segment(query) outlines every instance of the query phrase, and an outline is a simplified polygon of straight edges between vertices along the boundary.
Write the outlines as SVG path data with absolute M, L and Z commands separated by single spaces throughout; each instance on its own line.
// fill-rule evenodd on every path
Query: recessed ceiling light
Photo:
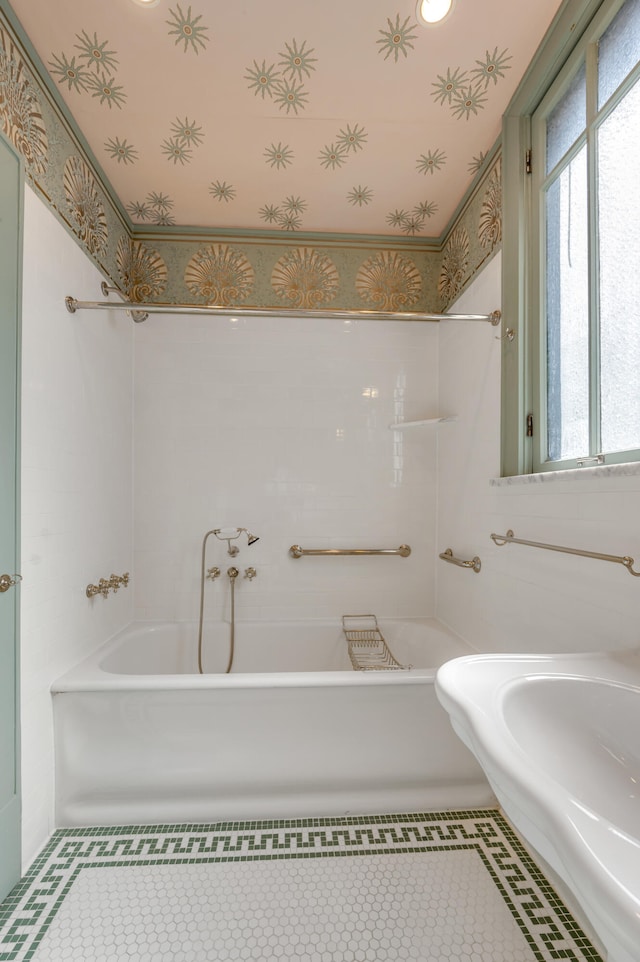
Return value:
M 417 5 L 417 16 L 419 21 L 424 25 L 429 26 L 441 22 L 450 12 L 453 6 L 454 0 L 418 0 Z
M 134 0 L 132 1 L 144 7 L 152 7 L 158 4 L 161 0 Z

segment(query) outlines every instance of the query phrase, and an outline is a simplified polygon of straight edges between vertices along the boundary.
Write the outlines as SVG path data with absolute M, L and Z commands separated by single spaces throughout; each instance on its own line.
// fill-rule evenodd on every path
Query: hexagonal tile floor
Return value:
M 420 962 L 548 962 L 560 958 L 598 962 L 600 957 L 498 812 L 477 811 L 335 819 L 66 830 L 57 831 L 48 846 L 0 909 L 0 959 L 21 962 L 216 962 L 225 960 L 295 960 L 299 962 L 361 962 L 413 960 Z

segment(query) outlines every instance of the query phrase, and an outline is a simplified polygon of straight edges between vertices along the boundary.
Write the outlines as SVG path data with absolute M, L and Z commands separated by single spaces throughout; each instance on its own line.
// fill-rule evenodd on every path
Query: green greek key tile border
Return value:
M 4 962 L 29 962 L 78 875 L 86 868 L 98 868 L 335 857 L 456 851 L 476 851 L 538 962 L 564 959 L 579 962 L 602 962 L 600 956 L 499 812 L 486 810 L 455 812 L 339 818 L 230 822 L 207 825 L 191 824 L 59 829 L 28 872 L 0 907 L 0 959 Z

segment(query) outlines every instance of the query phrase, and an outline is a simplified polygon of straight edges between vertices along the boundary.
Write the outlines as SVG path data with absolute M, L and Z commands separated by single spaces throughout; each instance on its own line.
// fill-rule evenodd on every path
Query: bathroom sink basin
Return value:
M 632 836 L 640 835 L 640 740 L 638 726 L 640 718 L 640 690 L 599 680 L 541 675 L 525 677 L 507 685 L 502 693 L 501 708 L 506 728 L 533 766 L 557 782 L 576 801 Z
M 609 962 L 639 962 L 640 949 L 640 650 L 606 654 L 560 655 L 479 655 L 453 659 L 437 671 L 436 691 L 457 733 L 478 759 L 504 811 L 519 832 L 569 886 L 606 951 Z

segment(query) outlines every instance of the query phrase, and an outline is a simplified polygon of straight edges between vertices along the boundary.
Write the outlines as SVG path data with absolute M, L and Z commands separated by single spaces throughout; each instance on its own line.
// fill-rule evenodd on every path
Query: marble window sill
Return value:
M 640 476 L 640 462 L 630 462 L 557 471 L 542 472 L 516 476 L 490 479 L 489 484 L 493 487 L 511 487 L 535 484 L 542 484 L 590 480 L 595 481 L 615 477 Z

